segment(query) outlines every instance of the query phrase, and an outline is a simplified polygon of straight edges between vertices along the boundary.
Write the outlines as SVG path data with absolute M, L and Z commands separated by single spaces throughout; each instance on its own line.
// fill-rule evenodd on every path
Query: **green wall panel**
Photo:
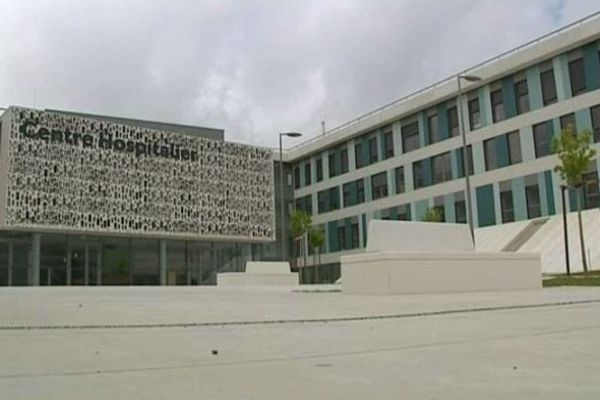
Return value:
M 427 125 L 427 120 L 425 117 L 425 113 L 421 111 L 418 115 L 419 138 L 420 140 L 420 147 L 425 147 L 428 143 L 428 137 L 427 132 L 428 134 Z
M 511 184 L 514 208 L 515 220 L 518 221 L 527 219 L 527 207 L 525 193 L 525 183 L 523 177 L 519 177 L 512 180 Z
M 543 107 L 542 91 L 541 86 L 540 71 L 538 66 L 534 66 L 529 68 L 528 68 L 526 72 L 530 109 L 533 110 Z
M 447 113 L 447 108 L 445 103 L 437 105 L 438 127 L 439 137 L 443 140 L 449 138 L 449 133 Z
M 508 142 L 507 135 L 502 135 L 494 138 L 496 152 L 497 168 L 501 168 L 509 165 Z
M 514 77 L 510 76 L 503 79 L 501 83 L 503 96 L 505 116 L 508 118 L 514 117 L 517 113 L 516 107 L 516 103 L 513 78 Z
M 448 194 L 444 196 L 444 210 L 446 222 L 456 222 L 454 203 L 454 194 Z
M 598 44 L 595 42 L 587 45 L 583 48 L 584 66 L 586 82 L 586 88 L 588 91 L 598 89 L 600 86 L 600 60 L 598 52 Z
M 544 171 L 544 178 L 546 193 L 547 202 L 548 210 L 548 215 L 556 215 L 556 208 L 554 198 L 554 187 L 552 177 L 552 171 Z
M 327 223 L 327 235 L 329 248 L 328 249 L 329 252 L 335 252 L 339 250 L 338 246 L 337 233 L 337 221 L 332 221 Z
M 584 109 L 582 109 L 575 112 L 575 121 L 577 128 L 578 132 L 585 129 L 592 130 L 591 116 L 589 107 Z
M 425 199 L 427 200 L 422 200 L 415 202 L 415 211 L 416 215 L 415 216 L 415 220 L 420 221 L 422 221 L 422 218 L 429 208 L 429 200 Z
M 494 225 L 496 221 L 494 199 L 494 195 L 493 184 L 481 186 L 476 188 L 476 197 L 478 221 L 478 226 L 481 227 L 492 225 Z

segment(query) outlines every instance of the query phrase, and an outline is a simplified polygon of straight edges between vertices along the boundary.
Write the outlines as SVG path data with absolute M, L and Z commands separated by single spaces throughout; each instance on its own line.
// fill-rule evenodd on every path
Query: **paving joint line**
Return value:
M 138 329 L 216 327 L 260 325 L 295 324 L 305 324 L 360 321 L 377 320 L 388 320 L 446 315 L 476 313 L 512 310 L 531 309 L 568 306 L 600 303 L 600 299 L 579 300 L 545 303 L 496 306 L 430 311 L 396 314 L 371 315 L 359 316 L 334 317 L 266 320 L 189 322 L 175 323 L 156 323 L 120 324 L 42 325 L 8 325 L 0 326 L 0 331 L 22 331 L 45 330 L 82 330 L 105 329 Z

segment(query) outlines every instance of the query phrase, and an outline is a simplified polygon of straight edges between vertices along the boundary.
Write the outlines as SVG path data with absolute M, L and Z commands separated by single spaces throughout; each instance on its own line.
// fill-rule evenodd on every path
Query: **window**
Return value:
M 468 145 L 466 153 L 467 153 L 467 158 L 466 160 L 467 168 L 469 175 L 469 176 L 473 175 L 474 168 L 472 152 L 472 145 Z M 461 147 L 458 154 L 460 156 L 459 163 L 460 163 L 459 170 L 459 177 L 461 178 L 465 176 L 464 171 L 464 166 L 463 162 L 464 158 L 464 148 Z
M 343 190 L 342 188 L 343 194 L 343 207 L 348 207 L 353 205 L 352 192 L 354 186 L 354 182 L 350 182 L 343 185 Z
M 596 105 L 590 109 L 592 122 L 593 138 L 594 142 L 600 142 L 600 105 Z
M 416 121 L 401 128 L 402 135 L 402 139 L 403 151 L 405 153 L 418 149 L 420 147 L 419 140 L 419 135 L 418 122 Z
M 335 158 L 335 151 L 334 153 L 333 151 L 329 154 L 328 159 L 329 177 L 331 178 L 336 176 L 337 175 Z
M 441 183 L 452 179 L 451 160 L 450 151 L 442 154 L 432 157 L 433 179 L 433 184 Z
M 329 205 L 328 209 L 329 211 L 336 210 L 340 208 L 339 199 L 339 189 L 338 187 L 334 187 L 329 189 Z
M 533 126 L 533 134 L 535 151 L 536 159 L 551 154 L 551 133 L 549 127 L 550 121 L 537 124 Z
M 464 192 L 456 192 L 454 196 L 455 223 L 467 223 L 466 206 Z
M 349 169 L 348 162 L 348 152 L 346 148 L 344 148 L 340 150 L 341 168 L 341 174 L 347 173 Z
M 509 165 L 520 163 L 522 160 L 522 156 L 519 131 L 515 131 L 507 134 L 508 147 Z
M 364 202 L 364 182 L 362 178 L 355 181 L 347 183 L 343 185 L 343 206 L 347 207 L 362 203 Z
M 499 183 L 500 189 L 500 195 L 501 217 L 503 223 L 512 222 L 515 220 L 514 210 L 514 206 L 512 190 L 510 183 L 510 181 L 505 181 Z
M 407 221 L 411 220 L 410 206 L 409 204 L 405 204 L 398 207 L 398 215 L 397 219 Z
M 438 121 L 438 117 L 436 113 L 427 117 L 428 127 L 429 142 L 430 144 L 435 143 L 441 140 L 439 133 Z
M 413 176 L 414 188 L 415 190 L 426 186 L 425 171 L 425 163 L 430 161 L 428 159 L 419 161 L 413 163 Z
M 358 169 L 364 167 L 365 165 L 364 155 L 363 150 L 363 146 L 362 142 L 359 142 L 355 144 L 355 168 Z
M 346 237 L 345 226 L 338 226 L 337 229 L 338 246 L 338 250 L 341 250 L 346 249 L 347 244 L 346 243 Z
M 571 114 L 567 114 L 560 117 L 560 125 L 561 131 L 566 129 L 570 126 L 573 134 L 575 134 L 577 130 L 576 126 L 575 115 L 574 113 L 569 113 Z
M 376 137 L 372 137 L 368 142 L 369 152 L 369 164 L 377 163 L 378 159 L 377 143 L 377 139 Z
M 555 103 L 557 100 L 557 96 L 556 87 L 553 69 L 549 69 L 541 73 L 540 75 L 542 90 L 542 98 L 544 106 Z
M 474 130 L 481 127 L 481 121 L 479 101 L 478 97 L 473 99 L 469 100 L 468 104 L 469 118 L 470 126 L 470 130 Z
M 320 214 L 328 211 L 327 208 L 327 196 L 328 192 L 329 191 L 326 190 L 318 192 L 317 197 L 317 202 L 318 200 L 317 207 L 317 212 Z
M 393 136 L 392 132 L 385 132 L 383 135 L 384 147 L 384 151 L 383 158 L 386 159 L 393 157 L 394 157 L 394 151 Z
M 437 211 L 439 214 L 441 219 L 440 220 L 441 222 L 445 222 L 446 221 L 445 214 L 445 209 L 443 205 L 435 205 L 431 208 L 434 210 L 438 210 Z
M 489 171 L 497 168 L 496 145 L 496 138 L 492 138 L 484 141 L 484 151 L 486 171 Z
M 362 178 L 355 181 L 356 185 L 357 195 L 357 199 L 356 203 L 359 204 L 363 203 L 365 200 L 364 181 Z
M 594 171 L 583 175 L 583 187 L 584 207 L 585 209 L 596 208 L 600 206 L 600 190 L 598 177 L 598 173 Z
M 294 169 L 294 188 L 296 189 L 300 188 L 301 184 L 300 179 L 300 170 L 299 166 L 295 166 Z
M 307 212 L 307 213 L 312 215 L 312 200 L 311 195 L 308 195 L 303 197 L 297 198 L 295 203 L 296 205 L 296 209 L 298 209 Z
M 359 226 L 357 222 L 355 222 L 351 224 L 351 231 L 352 249 L 356 248 L 360 247 L 360 245 Z
M 316 161 L 316 181 L 319 182 L 323 180 L 323 167 L 322 158 L 318 158 Z
M 541 208 L 539 188 L 535 174 L 531 180 L 533 181 L 535 177 L 535 183 L 527 184 L 528 177 L 526 177 L 526 184 L 525 190 L 527 207 L 527 214 L 529 219 L 536 218 L 541 216 Z
M 521 114 L 525 113 L 529 111 L 529 100 L 528 93 L 527 80 L 523 78 L 523 80 L 516 82 L 514 86 L 516 101 L 517 114 Z
M 584 69 L 583 58 L 579 58 L 568 63 L 572 95 L 575 96 L 585 92 L 586 88 L 585 77 L 585 73 Z
M 311 184 L 311 164 L 309 160 L 305 165 L 305 185 L 307 185 L 307 186 Z
M 447 114 L 449 134 L 450 137 L 454 137 L 459 135 L 459 120 L 456 106 L 453 106 L 447 110 Z
M 383 209 L 385 210 L 381 210 L 380 215 L 380 219 L 383 220 L 391 220 L 391 209 Z
M 387 179 L 387 175 L 385 171 L 384 172 L 371 176 L 372 196 L 372 200 L 376 200 L 380 198 L 386 197 L 388 194 Z
M 497 122 L 505 119 L 505 114 L 504 109 L 502 89 L 498 89 L 498 90 L 491 92 L 490 97 L 492 110 L 492 114 L 493 122 Z
M 401 165 L 401 167 L 397 167 L 395 170 L 395 176 L 396 194 L 405 192 L 405 182 L 404 169 Z

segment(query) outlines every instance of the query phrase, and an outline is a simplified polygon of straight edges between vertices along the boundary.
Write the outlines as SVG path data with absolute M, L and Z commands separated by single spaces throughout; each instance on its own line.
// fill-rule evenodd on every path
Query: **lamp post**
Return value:
M 462 93 L 461 78 L 469 82 L 477 82 L 482 80 L 480 77 L 471 75 L 457 75 L 458 93 L 457 101 L 458 105 L 459 121 L 461 130 L 462 144 L 462 152 L 463 170 L 465 177 L 466 194 L 465 199 L 466 199 L 467 217 L 473 244 L 475 244 L 473 220 L 473 214 L 471 200 L 470 173 L 468 169 L 466 135 L 463 118 L 462 101 Z
M 295 138 L 303 136 L 302 134 L 297 132 L 285 132 L 283 133 L 279 133 L 279 150 L 280 172 L 279 176 L 280 180 L 280 212 L 281 246 L 281 259 L 285 261 L 285 251 L 286 245 L 285 228 L 284 215 L 285 204 L 283 172 L 283 155 L 282 141 L 284 136 Z

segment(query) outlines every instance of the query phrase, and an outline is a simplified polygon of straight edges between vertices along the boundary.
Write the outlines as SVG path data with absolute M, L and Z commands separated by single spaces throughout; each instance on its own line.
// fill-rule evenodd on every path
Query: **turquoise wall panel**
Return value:
M 504 108 L 506 118 L 514 117 L 517 113 L 513 78 L 514 77 L 510 76 L 503 79 L 501 83 L 503 96 Z
M 526 73 L 529 98 L 530 109 L 533 110 L 540 108 L 543 106 L 542 92 L 540 75 L 540 71 L 537 65 L 527 69 Z
M 553 60 L 554 73 L 556 85 L 557 97 L 558 101 L 562 101 L 571 97 L 571 89 L 568 70 L 568 63 L 567 56 L 568 55 L 564 54 L 557 57 Z
M 345 227 L 346 245 L 346 249 L 351 249 L 352 247 L 352 238 L 353 240 L 352 233 L 352 219 L 350 218 L 346 218 L 345 221 Z
M 556 208 L 554 199 L 555 197 L 555 191 L 552 178 L 552 171 L 544 171 L 544 179 L 546 192 L 548 211 L 548 215 L 556 215 Z
M 393 220 L 397 220 L 398 218 L 398 208 L 396 207 L 392 207 L 390 211 L 390 218 Z
M 502 135 L 495 138 L 495 146 L 496 152 L 497 168 L 501 168 L 509 165 L 508 142 L 507 135 Z
M 575 112 L 575 119 L 578 132 L 579 132 L 586 129 L 591 131 L 592 130 L 592 126 L 590 110 L 589 108 L 584 108 L 586 109 L 582 109 Z
M 447 113 L 447 108 L 445 103 L 437 105 L 438 126 L 438 130 L 440 139 L 443 140 L 449 138 L 449 133 Z
M 514 208 L 515 220 L 518 221 L 527 219 L 527 206 L 525 192 L 525 183 L 523 177 L 519 177 L 512 180 L 511 184 Z
M 332 221 L 327 223 L 327 234 L 328 252 L 334 252 L 338 251 L 337 234 L 337 221 Z
M 481 117 L 482 127 L 490 125 L 492 120 L 491 111 L 491 105 L 489 85 L 486 85 L 478 89 L 478 96 L 479 100 Z M 468 122 L 468 119 L 464 120 Z
M 456 222 L 454 203 L 454 194 L 448 194 L 444 196 L 444 208 L 445 218 L 446 222 Z
M 425 199 L 426 200 L 422 200 L 415 202 L 415 214 L 416 212 L 415 219 L 418 221 L 422 221 L 425 214 L 428 211 L 429 207 L 429 200 Z
M 422 163 L 424 174 L 424 186 L 430 186 L 432 183 L 432 166 L 431 159 L 426 159 L 422 161 Z
M 586 81 L 586 88 L 588 91 L 598 89 L 600 86 L 600 60 L 598 52 L 598 44 L 595 42 L 587 45 L 583 48 L 584 66 L 585 75 Z
M 571 188 L 569 189 L 568 189 L 569 209 L 572 212 L 577 210 L 577 191 Z
M 450 153 L 451 159 L 452 175 L 452 179 L 457 179 L 461 176 L 460 174 L 462 170 L 462 165 L 458 165 L 460 164 L 458 163 L 463 161 L 460 159 L 460 149 L 458 150 L 452 150 Z
M 532 128 L 531 126 L 527 126 L 520 129 L 519 131 L 519 135 L 521 147 L 522 158 L 524 162 L 529 161 L 535 160 L 535 148 L 534 144 Z
M 476 188 L 477 209 L 478 221 L 478 226 L 481 227 L 493 225 L 497 222 L 496 221 L 494 199 L 494 195 L 493 184 L 481 186 Z
M 420 147 L 425 147 L 428 143 L 427 132 L 427 121 L 425 117 L 425 113 L 421 111 L 418 115 L 418 123 L 419 133 Z
M 472 144 L 473 162 L 474 173 L 476 174 L 485 173 L 485 162 L 484 155 L 483 142 L 477 142 Z
M 539 173 L 537 173 L 537 177 L 539 190 L 540 201 L 541 211 L 541 215 L 544 216 L 548 215 L 548 205 L 546 188 L 546 184 L 543 171 Z

